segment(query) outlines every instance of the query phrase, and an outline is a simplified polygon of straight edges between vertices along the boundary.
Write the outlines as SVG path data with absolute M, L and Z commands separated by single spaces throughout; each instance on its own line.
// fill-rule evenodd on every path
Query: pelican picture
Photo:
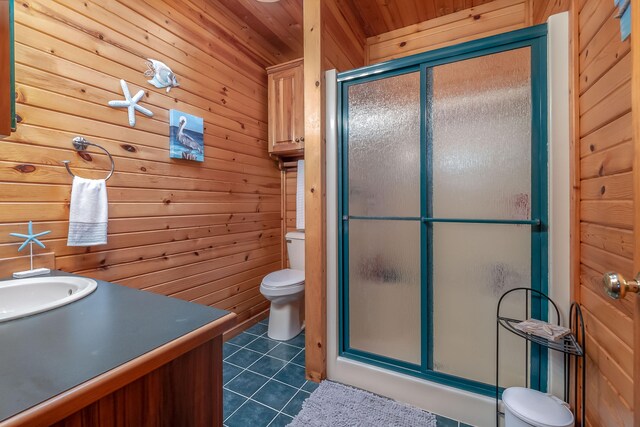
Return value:
M 204 127 L 203 119 L 177 110 L 170 110 L 170 158 L 184 159 L 204 162 L 204 143 L 203 139 Z

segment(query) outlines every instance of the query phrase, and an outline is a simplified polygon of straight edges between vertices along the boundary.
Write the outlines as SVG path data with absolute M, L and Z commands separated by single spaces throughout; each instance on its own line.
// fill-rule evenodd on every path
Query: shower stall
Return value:
M 337 204 L 336 209 L 338 357 L 485 396 L 493 394 L 496 365 L 496 303 L 502 292 L 520 286 L 547 292 L 548 263 L 547 116 L 547 25 L 541 25 L 355 70 L 337 75 Z M 541 390 L 546 390 L 547 353 L 536 347 L 526 348 L 517 336 L 501 338 L 500 386 L 526 385 Z M 508 308 L 510 316 L 546 318 L 546 307 L 535 300 L 528 306 L 517 300 Z

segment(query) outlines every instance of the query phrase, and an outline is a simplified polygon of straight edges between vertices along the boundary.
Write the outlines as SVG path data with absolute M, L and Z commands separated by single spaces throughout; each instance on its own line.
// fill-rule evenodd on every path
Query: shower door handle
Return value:
M 636 276 L 635 280 L 626 280 L 621 274 L 613 272 L 604 273 L 603 282 L 604 289 L 608 296 L 614 299 L 623 299 L 627 293 L 640 293 L 640 288 L 639 284 L 640 278 L 640 273 Z

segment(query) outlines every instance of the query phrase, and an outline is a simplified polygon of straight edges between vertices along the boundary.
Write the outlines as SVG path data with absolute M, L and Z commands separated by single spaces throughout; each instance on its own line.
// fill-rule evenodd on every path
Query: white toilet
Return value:
M 260 287 L 261 292 L 265 298 L 271 301 L 268 335 L 272 339 L 285 341 L 291 339 L 300 333 L 302 329 L 302 324 L 300 316 L 301 305 L 303 301 L 305 277 L 304 273 L 305 253 L 305 237 L 304 232 L 290 232 L 285 235 L 290 268 L 276 271 L 265 276 Z

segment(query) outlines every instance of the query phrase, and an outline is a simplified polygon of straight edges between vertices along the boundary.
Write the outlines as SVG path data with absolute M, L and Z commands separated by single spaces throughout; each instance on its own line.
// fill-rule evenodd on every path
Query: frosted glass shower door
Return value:
M 349 219 L 344 222 L 348 254 L 346 269 L 348 326 L 346 330 L 352 350 L 416 365 L 421 364 L 421 305 L 420 208 L 421 196 L 420 173 L 421 168 L 420 123 L 420 72 L 412 72 L 350 86 L 346 102 L 349 116 L 348 145 L 346 156 L 348 199 L 343 208 Z
M 418 55 L 389 62 L 339 75 L 339 251 L 339 306 L 340 356 L 486 395 L 495 395 L 496 367 L 496 305 L 502 293 L 521 286 L 546 293 L 547 280 L 546 27 L 537 27 Z M 536 344 L 529 347 L 514 334 L 500 338 L 501 367 L 499 372 L 500 387 L 523 386 L 544 390 L 546 386 L 546 355 Z M 530 305 L 513 300 L 503 302 L 505 314 L 513 318 L 545 318 L 545 307 L 534 297 Z
M 526 47 L 431 67 L 427 72 L 428 86 L 427 125 L 430 130 L 429 184 L 430 204 L 429 242 L 432 249 L 432 269 L 430 273 L 432 318 L 433 370 L 485 383 L 495 382 L 495 359 L 496 355 L 495 314 L 498 299 L 505 291 L 517 287 L 530 287 L 532 275 L 532 225 L 513 223 L 532 220 L 532 116 L 531 49 Z M 528 359 L 522 340 L 513 334 L 501 340 L 501 354 L 509 354 L 500 372 L 502 386 L 525 385 Z M 526 314 L 523 301 L 510 300 L 510 317 L 523 319 Z M 469 78 L 469 70 L 473 70 L 473 79 Z

